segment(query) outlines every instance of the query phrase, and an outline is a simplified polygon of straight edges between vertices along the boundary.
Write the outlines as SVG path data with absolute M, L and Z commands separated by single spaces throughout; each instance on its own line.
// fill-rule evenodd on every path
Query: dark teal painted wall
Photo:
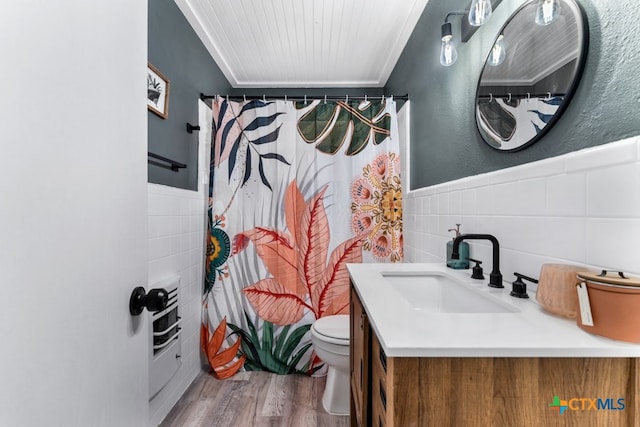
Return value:
M 447 11 L 464 9 L 469 0 L 430 0 L 385 87 L 385 93 L 409 93 L 411 101 L 411 182 L 414 189 L 534 161 L 640 134 L 640 9 L 637 0 L 579 0 L 588 18 L 590 37 L 586 67 L 579 86 L 569 106 L 555 126 L 536 144 L 520 152 L 506 153 L 495 151 L 483 142 L 475 127 L 474 103 L 476 86 L 486 56 L 499 30 L 510 14 L 523 4 L 523 0 L 504 0 L 496 10 L 489 22 L 480 28 L 468 43 L 458 45 L 458 61 L 451 67 L 443 67 L 439 64 L 440 28 Z M 459 18 L 454 18 L 454 34 L 459 34 Z
M 198 101 L 200 93 L 225 93 L 229 91 L 229 83 L 173 0 L 148 0 L 148 60 L 162 72 L 170 81 L 169 117 L 164 120 L 152 113 L 148 112 L 148 147 L 150 151 L 188 165 L 178 173 L 149 164 L 148 177 L 149 182 L 187 189 L 196 190 L 197 186 L 198 144 L 198 133 L 188 134 L 186 130 L 186 123 L 198 124 Z

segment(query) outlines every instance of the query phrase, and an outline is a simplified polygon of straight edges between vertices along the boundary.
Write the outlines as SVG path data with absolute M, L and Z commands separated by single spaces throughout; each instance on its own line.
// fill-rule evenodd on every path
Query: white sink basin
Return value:
M 440 272 L 396 272 L 382 272 L 381 274 L 391 287 L 395 291 L 408 303 L 411 309 L 428 313 L 515 313 L 520 311 L 519 309 L 496 299 L 489 295 Z

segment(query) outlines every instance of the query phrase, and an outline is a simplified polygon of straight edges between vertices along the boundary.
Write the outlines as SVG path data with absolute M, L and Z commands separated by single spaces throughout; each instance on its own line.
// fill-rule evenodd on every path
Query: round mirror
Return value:
M 486 143 L 497 150 L 516 151 L 524 148 L 539 140 L 558 119 L 568 104 L 580 78 L 585 61 L 588 37 L 586 19 L 575 0 L 532 0 L 527 2 L 514 13 L 502 28 L 489 54 L 481 74 L 476 95 L 476 121 L 478 130 Z

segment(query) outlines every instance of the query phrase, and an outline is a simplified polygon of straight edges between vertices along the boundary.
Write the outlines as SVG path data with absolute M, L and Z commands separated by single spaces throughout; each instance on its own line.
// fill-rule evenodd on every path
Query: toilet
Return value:
M 315 352 L 328 366 L 327 380 L 322 400 L 323 406 L 328 413 L 336 415 L 348 415 L 350 411 L 350 361 L 349 357 L 350 347 L 350 335 L 349 315 L 334 315 L 320 318 L 314 322 L 311 328 L 311 338 Z

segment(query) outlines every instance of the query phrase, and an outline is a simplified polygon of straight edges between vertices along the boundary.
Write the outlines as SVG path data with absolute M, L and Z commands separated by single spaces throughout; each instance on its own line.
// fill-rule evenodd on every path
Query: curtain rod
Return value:
M 222 97 L 232 100 L 262 100 L 266 101 L 266 99 L 280 99 L 296 101 L 317 100 L 345 100 L 349 99 L 354 100 L 368 100 L 381 99 L 387 96 L 383 95 L 375 96 L 352 96 L 348 95 L 342 96 L 312 95 L 291 95 L 293 96 L 286 95 L 268 96 L 264 95 L 260 96 L 233 95 L 233 96 L 226 95 L 224 96 L 220 95 Z M 401 96 L 389 95 L 388 97 L 399 100 L 408 100 L 410 95 L 406 94 Z M 200 99 L 203 100 L 212 99 L 219 95 L 208 95 L 200 93 Z
M 548 92 L 544 93 L 507 93 L 495 94 L 491 93 L 478 95 L 477 98 L 482 99 L 490 99 L 488 100 L 508 98 L 521 99 L 530 98 L 545 99 L 549 100 L 556 97 L 562 97 L 566 96 L 566 93 L 555 93 Z

